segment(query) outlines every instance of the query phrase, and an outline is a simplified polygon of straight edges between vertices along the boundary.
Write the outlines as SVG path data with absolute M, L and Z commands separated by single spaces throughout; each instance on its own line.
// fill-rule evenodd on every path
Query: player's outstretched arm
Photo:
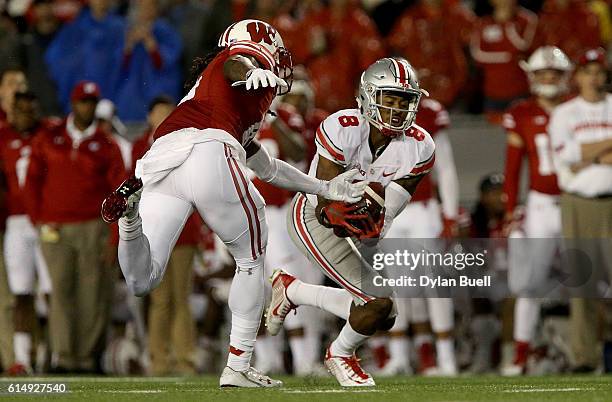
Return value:
M 255 90 L 268 87 L 272 88 L 279 87 L 282 91 L 288 88 L 287 83 L 273 72 L 269 70 L 260 67 L 256 59 L 252 57 L 238 54 L 231 57 L 224 63 L 224 76 L 231 82 L 233 87 L 244 85 L 246 90 Z
M 367 183 L 362 181 L 354 183 L 352 182 L 357 172 L 356 170 L 349 171 L 341 174 L 328 181 L 309 176 L 303 173 L 294 167 L 279 159 L 271 158 L 267 151 L 254 139 L 246 148 L 248 158 L 247 165 L 262 180 L 278 187 L 292 191 L 298 191 L 317 195 L 329 200 L 342 201 L 351 203 L 359 201 L 363 195 Z

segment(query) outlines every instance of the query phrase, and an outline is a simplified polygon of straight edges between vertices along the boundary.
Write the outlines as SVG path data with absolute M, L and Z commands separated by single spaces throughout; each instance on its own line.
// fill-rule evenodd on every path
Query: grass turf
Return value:
M 544 401 L 550 402 L 565 401 L 612 401 L 612 376 L 560 376 L 517 378 L 505 378 L 494 376 L 483 376 L 451 378 L 397 377 L 377 380 L 378 387 L 372 388 L 350 389 L 338 387 L 332 378 L 306 378 L 284 377 L 285 387 L 281 389 L 218 389 L 218 377 L 177 378 L 77 377 L 49 377 L 25 379 L 0 378 L 0 398 L 8 396 L 15 400 L 83 400 L 88 402 L 105 401 L 261 401 L 269 402 L 314 401 L 413 401 Z M 43 395 L 23 394 L 7 394 L 8 384 L 16 383 L 65 382 L 69 390 L 68 394 L 47 394 Z

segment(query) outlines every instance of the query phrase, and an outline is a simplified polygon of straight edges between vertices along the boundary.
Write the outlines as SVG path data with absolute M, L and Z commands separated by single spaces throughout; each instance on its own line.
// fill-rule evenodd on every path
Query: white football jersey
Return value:
M 315 139 L 317 150 L 309 169 L 309 175 L 316 176 L 319 158 L 323 157 L 344 167 L 349 170 L 357 167 L 363 179 L 372 182 L 379 182 L 385 187 L 392 181 L 428 173 L 433 166 L 435 146 L 430 134 L 422 128 L 415 124 L 410 128 L 410 135 L 402 135 L 394 138 L 382 153 L 373 161 L 374 157 L 370 149 L 369 143 L 370 125 L 357 109 L 345 109 L 328 116 L 318 127 Z M 317 202 L 316 196 L 308 194 L 308 198 L 312 205 L 316 206 Z

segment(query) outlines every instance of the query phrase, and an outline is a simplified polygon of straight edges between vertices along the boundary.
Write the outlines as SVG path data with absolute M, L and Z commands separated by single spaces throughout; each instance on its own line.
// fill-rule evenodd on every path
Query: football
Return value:
M 378 220 L 382 211 L 384 207 L 384 203 L 385 191 L 384 187 L 381 183 L 377 182 L 372 182 L 366 187 L 365 192 L 363 198 L 358 202 L 364 206 L 359 210 L 359 213 L 364 213 L 368 214 L 372 217 L 374 221 Z

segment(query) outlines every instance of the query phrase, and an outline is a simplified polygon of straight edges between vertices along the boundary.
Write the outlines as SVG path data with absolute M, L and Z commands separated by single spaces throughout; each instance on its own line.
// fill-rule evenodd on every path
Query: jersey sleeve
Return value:
M 513 107 L 504 113 L 502 119 L 502 125 L 505 130 L 513 132 L 517 132 L 519 130 L 517 122 L 518 120 L 516 111 Z
M 318 154 L 342 166 L 346 166 L 347 162 L 343 151 L 341 137 L 341 127 L 328 117 L 319 126 L 316 131 L 315 142 Z
M 252 56 L 267 69 L 272 70 L 275 65 L 274 59 L 272 55 L 269 51 L 259 44 L 251 41 L 238 41 L 229 45 L 229 53 L 228 53 L 230 57 L 239 54 L 244 55 L 248 55 Z
M 410 172 L 407 177 L 421 176 L 430 172 L 434 165 L 435 159 L 435 145 L 433 140 L 429 134 L 425 133 L 426 134 L 423 140 L 418 143 L 419 151 L 419 161 Z

